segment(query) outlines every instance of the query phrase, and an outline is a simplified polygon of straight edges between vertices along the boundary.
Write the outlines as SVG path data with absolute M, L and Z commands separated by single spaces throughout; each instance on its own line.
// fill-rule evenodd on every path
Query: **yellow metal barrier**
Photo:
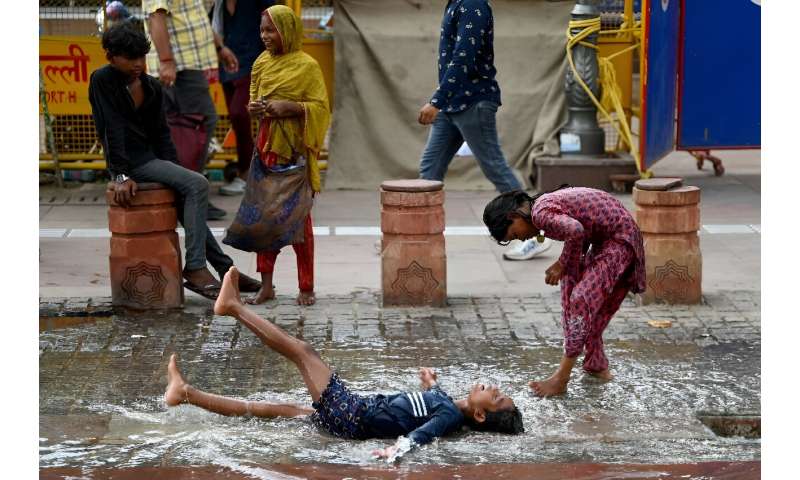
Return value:
M 96 12 L 105 1 L 99 0 L 95 4 L 89 0 L 81 2 L 74 8 L 70 2 L 53 1 L 40 3 L 40 66 L 43 72 L 45 96 L 52 122 L 53 138 L 59 164 L 63 169 L 106 169 L 101 146 L 97 139 L 88 98 L 88 78 L 92 71 L 105 65 L 106 60 L 91 12 Z M 313 28 L 307 28 L 307 37 L 304 41 L 304 50 L 318 61 L 322 70 L 332 107 L 334 68 L 332 33 Z M 218 82 L 211 82 L 209 90 L 219 116 L 214 135 L 221 145 L 230 129 L 228 114 L 221 86 Z M 229 143 L 224 145 L 222 152 L 216 152 L 208 165 L 208 169 L 222 169 L 230 162 L 236 160 L 235 146 Z M 40 127 L 39 170 L 53 170 L 55 166 L 51 149 L 45 140 L 45 129 Z M 330 1 L 308 0 L 310 18 L 303 20 L 310 26 L 317 26 L 320 19 L 312 18 L 320 8 L 330 6 Z M 286 4 L 302 15 L 302 0 L 288 0 Z M 47 35 L 50 33 L 76 33 L 77 35 Z M 40 115 L 44 112 L 40 102 Z M 323 161 L 321 168 L 326 168 Z

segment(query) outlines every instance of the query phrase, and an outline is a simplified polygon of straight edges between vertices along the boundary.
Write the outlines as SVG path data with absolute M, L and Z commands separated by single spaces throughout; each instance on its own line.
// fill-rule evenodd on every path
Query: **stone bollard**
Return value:
M 682 186 L 682 178 L 658 178 L 637 181 L 633 189 L 633 199 L 636 206 L 636 221 L 643 235 L 645 255 L 647 288 L 640 298 L 642 303 L 696 304 L 701 302 L 702 258 L 699 243 L 698 231 L 700 227 L 700 188 L 693 186 Z
M 179 308 L 183 306 L 182 259 L 178 236 L 175 230 L 177 223 L 177 215 L 175 207 L 175 193 L 160 183 L 138 183 L 138 192 L 127 209 L 114 202 L 113 183 L 109 183 L 106 198 L 109 205 L 108 217 L 111 234 L 109 262 L 113 305 L 139 309 L 156 309 Z
M 446 256 L 444 234 L 445 220 L 443 207 L 444 193 L 442 182 L 417 179 L 386 181 L 381 184 L 381 214 L 382 246 L 381 250 L 383 306 L 425 306 L 446 307 Z

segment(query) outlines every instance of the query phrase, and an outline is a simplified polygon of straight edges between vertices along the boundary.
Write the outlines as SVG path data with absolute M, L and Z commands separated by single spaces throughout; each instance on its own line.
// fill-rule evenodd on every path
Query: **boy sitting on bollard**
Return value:
M 178 218 L 185 229 L 186 260 L 183 275 L 185 287 L 207 298 L 215 299 L 221 285 L 206 266 L 208 260 L 221 277 L 233 264 L 233 260 L 223 252 L 206 224 L 209 184 L 204 176 L 179 165 L 163 107 L 164 96 L 162 87 L 158 80 L 145 73 L 145 55 L 150 49 L 150 45 L 143 33 L 130 23 L 122 23 L 113 26 L 103 34 L 102 43 L 109 64 L 93 72 L 90 79 L 89 94 L 93 118 L 108 167 L 114 181 L 114 200 L 123 207 L 128 207 L 132 198 L 137 192 L 137 182 L 154 182 L 163 184 L 176 191 L 180 198 L 177 204 Z M 242 291 L 257 292 L 262 283 L 242 275 Z

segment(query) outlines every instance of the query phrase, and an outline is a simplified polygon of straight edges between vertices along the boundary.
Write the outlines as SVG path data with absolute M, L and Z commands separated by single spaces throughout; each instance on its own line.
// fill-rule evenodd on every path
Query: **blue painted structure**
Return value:
M 760 110 L 761 74 L 760 37 L 761 7 L 750 0 L 683 0 L 682 64 L 679 79 L 678 149 L 693 149 L 758 148 L 760 144 Z
M 645 51 L 646 55 L 642 81 L 642 120 L 640 144 L 641 166 L 644 171 L 659 159 L 673 151 L 675 136 L 675 110 L 677 95 L 678 52 L 680 28 L 680 0 L 649 0 L 646 4 L 643 13 L 644 23 Z

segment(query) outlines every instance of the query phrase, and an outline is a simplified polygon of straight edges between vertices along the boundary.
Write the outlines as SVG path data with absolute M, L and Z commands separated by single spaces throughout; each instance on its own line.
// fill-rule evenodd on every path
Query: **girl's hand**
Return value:
M 437 380 L 437 375 L 434 370 L 426 367 L 419 368 L 419 376 L 422 388 L 425 389 L 429 389 L 436 384 Z
M 252 115 L 259 116 L 263 115 L 266 111 L 266 107 L 262 101 L 251 101 L 247 106 L 248 112 Z
M 551 285 L 558 285 L 563 275 L 564 270 L 562 266 L 558 260 L 554 264 L 549 267 L 546 271 L 546 276 L 545 280 L 546 284 Z

